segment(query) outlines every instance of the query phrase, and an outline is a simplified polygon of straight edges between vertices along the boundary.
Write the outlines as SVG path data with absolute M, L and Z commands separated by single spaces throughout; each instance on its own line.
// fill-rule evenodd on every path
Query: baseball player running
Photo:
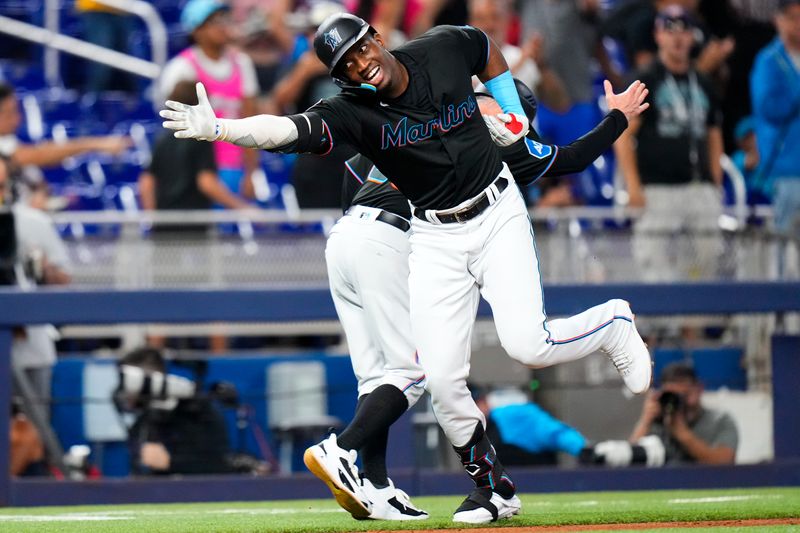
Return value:
M 532 230 L 524 202 L 508 168 L 501 159 L 497 145 L 511 145 L 528 133 L 528 124 L 507 65 L 496 45 L 482 31 L 469 27 L 439 26 L 389 53 L 381 36 L 363 20 L 350 14 L 336 14 L 325 21 L 316 32 L 315 51 L 344 90 L 301 114 L 285 117 L 266 115 L 235 120 L 216 119 L 201 85 L 198 89 L 200 102 L 196 107 L 170 102 L 161 114 L 178 137 L 228 141 L 241 146 L 283 151 L 328 153 L 336 142 L 346 142 L 373 161 L 412 204 L 409 268 L 410 315 L 414 340 L 436 417 L 477 486 L 453 514 L 454 522 L 484 523 L 518 514 L 521 502 L 483 430 L 484 419 L 465 385 L 469 371 L 470 339 L 480 293 L 491 304 L 501 344 L 511 357 L 533 368 L 574 360 L 599 350 L 607 354 L 632 392 L 643 393 L 650 387 L 651 357 L 636 329 L 628 302 L 614 299 L 570 318 L 547 321 Z M 337 446 L 322 446 L 313 458 L 321 478 L 344 493 L 342 481 L 355 473 L 353 450 L 360 448 L 340 441 Z M 646 88 L 637 81 L 618 96 L 609 91 L 609 106 L 632 118 L 645 110 Z M 469 78 L 475 73 L 499 103 L 503 113 L 481 117 Z M 385 397 L 369 394 L 361 407 L 384 408 Z M 365 503 L 362 489 L 350 480 L 352 504 Z
M 359 154 L 346 162 L 342 190 L 342 204 L 345 215 L 332 228 L 326 249 L 326 260 L 332 297 L 348 340 L 353 368 L 358 381 L 359 401 L 353 421 L 338 437 L 334 434 L 307 452 L 306 460 L 311 471 L 320 470 L 325 447 L 342 446 L 355 436 L 363 466 L 361 476 L 349 476 L 355 486 L 360 482 L 366 506 L 345 487 L 330 486 L 338 501 L 358 518 L 397 520 L 414 520 L 427 518 L 428 514 L 414 507 L 406 493 L 397 489 L 387 475 L 386 452 L 390 425 L 419 399 L 424 387 L 424 374 L 416 359 L 409 313 L 408 275 L 409 231 L 411 214 L 408 201 L 367 158 Z M 531 122 L 536 113 L 535 100 L 529 88 L 519 82 L 518 89 L 530 99 L 524 111 Z M 384 408 L 363 409 L 364 402 L 370 393 L 385 397 Z M 544 170 L 523 168 L 524 162 L 518 165 L 520 175 L 538 177 Z M 549 167 L 548 156 L 535 159 L 542 169 Z M 481 98 L 479 105 L 492 105 L 493 99 Z M 520 162 L 531 157 L 526 148 Z M 494 103 L 493 113 L 501 112 Z

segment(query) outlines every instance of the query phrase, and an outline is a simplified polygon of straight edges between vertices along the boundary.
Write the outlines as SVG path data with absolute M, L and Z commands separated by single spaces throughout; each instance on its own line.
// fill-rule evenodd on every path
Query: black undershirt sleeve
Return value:
M 578 139 L 563 147 L 559 146 L 556 159 L 545 175 L 553 177 L 577 173 L 582 171 L 607 150 L 611 147 L 615 140 L 624 132 L 628 124 L 627 120 L 621 111 L 614 109 L 608 113 L 596 127 Z
M 330 144 L 330 136 L 324 127 L 322 119 L 316 113 L 305 113 L 286 116 L 295 124 L 298 132 L 298 139 L 286 145 L 274 148 L 268 151 L 282 153 L 318 153 L 323 150 Z

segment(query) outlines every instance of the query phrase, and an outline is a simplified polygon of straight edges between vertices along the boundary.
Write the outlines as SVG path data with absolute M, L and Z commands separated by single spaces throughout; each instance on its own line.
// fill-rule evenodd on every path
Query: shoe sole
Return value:
M 327 485 L 339 505 L 350 513 L 355 518 L 360 520 L 369 518 L 370 512 L 355 495 L 344 487 L 339 485 L 323 466 L 321 460 L 316 456 L 313 447 L 306 450 L 303 457 L 305 465 L 310 471 Z
M 496 521 L 507 519 L 519 514 L 521 509 L 521 503 L 517 497 L 515 497 L 517 502 L 516 506 L 508 508 L 502 511 L 498 512 L 498 517 Z M 493 522 L 490 515 L 488 520 L 482 519 L 471 520 L 467 519 L 457 519 L 455 514 L 453 517 L 453 522 L 456 523 L 484 524 Z
M 429 515 L 425 514 L 426 515 L 412 516 L 405 516 L 407 515 L 399 516 L 370 516 L 369 519 L 373 520 L 394 521 L 398 522 L 407 521 L 417 521 L 429 519 Z

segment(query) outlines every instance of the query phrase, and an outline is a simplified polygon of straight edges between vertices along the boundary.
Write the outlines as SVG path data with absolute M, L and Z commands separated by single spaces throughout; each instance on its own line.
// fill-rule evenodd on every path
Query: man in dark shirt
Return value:
M 139 176 L 139 184 L 142 207 L 147 210 L 200 210 L 209 209 L 215 204 L 234 209 L 248 207 L 248 203 L 237 195 L 229 191 L 219 179 L 212 146 L 198 141 L 177 139 L 171 135 L 166 134 L 159 136 L 154 146 L 150 166 Z M 191 105 L 196 105 L 197 101 L 193 81 L 180 81 L 174 88 L 169 98 Z
M 318 28 L 314 49 L 345 91 L 296 116 L 284 117 L 265 115 L 238 120 L 216 120 L 199 84 L 200 105 L 191 107 L 171 102 L 162 114 L 178 137 L 229 141 L 241 146 L 325 154 L 337 143 L 349 143 L 374 163 L 412 204 L 409 268 L 410 315 L 414 340 L 436 416 L 477 487 L 454 513 L 455 522 L 484 523 L 518 514 L 521 505 L 514 485 L 500 463 L 484 431 L 484 417 L 472 399 L 465 382 L 469 369 L 470 337 L 480 293 L 491 304 L 501 342 L 512 357 L 534 368 L 577 359 L 599 350 L 607 354 L 633 393 L 646 392 L 651 378 L 650 355 L 636 330 L 628 302 L 613 300 L 568 319 L 548 321 L 544 309 L 532 231 L 523 199 L 496 145 L 509 146 L 527 134 L 528 124 L 507 65 L 496 45 L 483 33 L 471 27 L 437 27 L 389 53 L 382 38 L 365 21 L 344 13 L 328 19 Z M 305 451 L 306 465 L 329 486 L 340 504 L 358 518 L 369 517 L 371 504 L 361 488 L 355 463 L 356 451 L 383 427 L 398 419 L 407 408 L 408 400 L 396 387 L 381 386 L 368 395 L 359 411 L 385 413 L 384 420 L 365 420 Z M 626 118 L 641 114 L 646 90 L 638 81 L 620 96 L 607 91 L 610 108 L 618 108 Z M 470 81 L 475 73 L 499 103 L 503 114 L 480 115 Z
M 692 67 L 690 53 L 694 37 L 695 23 L 688 12 L 677 6 L 670 6 L 657 15 L 655 27 L 655 37 L 658 44 L 658 61 L 639 75 L 651 90 L 652 112 L 632 120 L 627 133 L 614 146 L 630 197 L 629 206 L 646 208 L 634 227 L 633 253 L 646 280 L 660 282 L 711 276 L 715 273 L 716 259 L 721 251 L 718 221 L 722 208 L 720 189 L 723 176 L 720 161 L 722 150 L 721 115 L 709 82 Z M 670 234 L 688 231 L 690 238 L 682 241 L 693 244 L 687 249 L 669 245 Z

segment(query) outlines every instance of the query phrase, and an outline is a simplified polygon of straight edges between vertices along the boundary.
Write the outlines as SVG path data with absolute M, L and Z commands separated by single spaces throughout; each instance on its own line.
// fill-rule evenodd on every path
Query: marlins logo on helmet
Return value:
M 334 27 L 334 28 L 324 34 L 324 38 L 325 44 L 331 47 L 331 51 L 335 51 L 337 47 L 342 41 L 342 39 L 339 33 L 338 28 Z

